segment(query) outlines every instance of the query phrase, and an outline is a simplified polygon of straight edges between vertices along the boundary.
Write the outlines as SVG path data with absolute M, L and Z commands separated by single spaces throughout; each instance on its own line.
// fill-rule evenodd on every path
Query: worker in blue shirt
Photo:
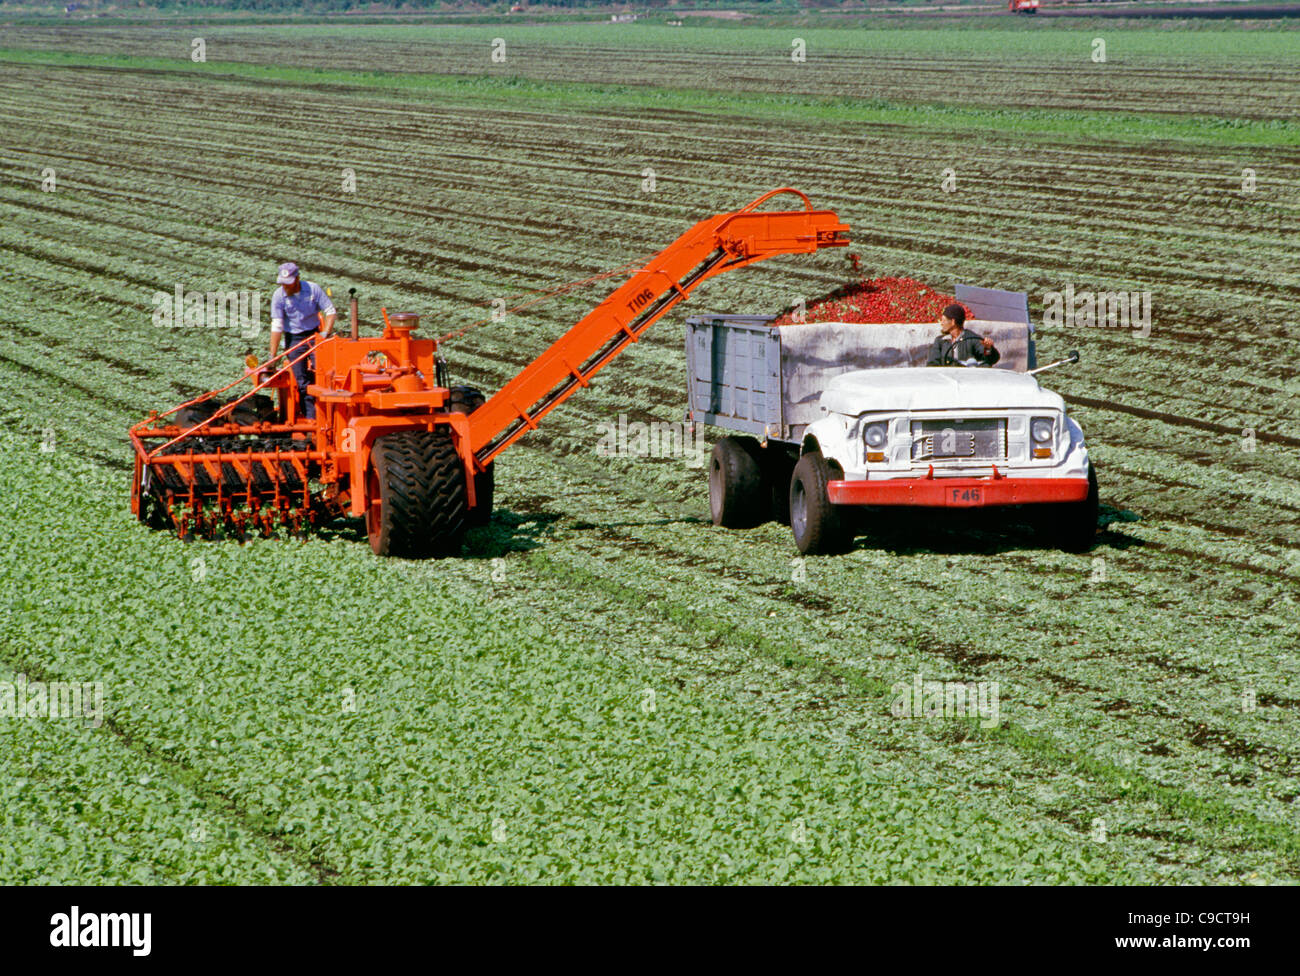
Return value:
M 273 361 L 278 352 L 282 333 L 285 337 L 285 354 L 291 361 L 304 350 L 294 348 L 302 343 L 330 337 L 336 320 L 336 311 L 330 299 L 318 284 L 300 279 L 298 266 L 293 262 L 286 262 L 278 267 L 277 288 L 272 297 L 271 308 L 270 356 Z M 307 385 L 314 380 L 315 356 L 312 352 L 293 363 L 292 370 L 306 419 L 315 418 L 314 400 L 307 395 Z

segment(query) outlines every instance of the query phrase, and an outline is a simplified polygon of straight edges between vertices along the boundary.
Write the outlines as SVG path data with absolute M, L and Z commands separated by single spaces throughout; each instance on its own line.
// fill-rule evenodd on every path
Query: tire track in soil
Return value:
M 1240 507 L 1254 506 L 1267 512 L 1283 511 L 1300 512 L 1300 508 L 1286 503 L 1261 499 L 1255 495 L 1228 490 L 1214 485 L 1203 486 L 1128 467 L 1111 460 L 1098 470 L 1119 472 L 1134 482 L 1146 482 L 1158 485 L 1162 489 L 1183 489 L 1201 495 L 1212 494 L 1218 501 L 1229 500 L 1238 503 L 1246 503 Z M 1247 521 L 1247 525 L 1230 526 L 1223 523 L 1197 523 L 1206 528 L 1216 525 L 1223 534 L 1238 538 L 1252 536 L 1285 548 L 1294 547 L 1296 539 L 1269 534 L 1261 528 Z M 1127 445 L 1122 439 L 1112 439 L 1106 443 L 1109 448 L 1121 448 Z M 1166 512 L 1165 514 L 1184 520 L 1192 518 L 1184 512 Z
M 1127 414 L 1145 419 L 1155 420 L 1175 426 L 1187 427 L 1237 438 L 1241 437 L 1241 429 L 1194 418 L 1123 404 L 1116 401 L 1098 399 L 1075 394 L 1061 394 L 1068 403 L 1100 410 Z M 1256 430 L 1256 440 L 1293 447 L 1300 447 L 1300 437 Z

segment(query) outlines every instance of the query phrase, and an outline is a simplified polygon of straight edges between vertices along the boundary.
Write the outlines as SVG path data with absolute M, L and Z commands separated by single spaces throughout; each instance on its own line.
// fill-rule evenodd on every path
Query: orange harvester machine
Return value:
M 469 387 L 449 385 L 435 339 L 415 338 L 418 316 L 385 314 L 381 337 L 359 337 L 355 297 L 351 302 L 351 337 L 334 335 L 315 343 L 314 419 L 303 416 L 289 362 L 274 370 L 250 360 L 248 370 L 233 383 L 134 425 L 129 432 L 135 455 L 131 510 L 142 522 L 189 537 L 223 532 L 243 539 L 250 530 L 269 535 L 278 524 L 297 534 L 338 516 L 363 517 L 375 553 L 416 558 L 456 553 L 466 526 L 483 523 L 490 516 L 494 459 L 591 378 L 708 277 L 771 257 L 847 245 L 849 228 L 831 211 L 815 210 L 804 193 L 786 187 L 766 193 L 742 209 L 704 219 L 655 256 L 490 398 Z M 759 205 L 784 193 L 801 199 L 802 209 L 760 212 Z M 225 400 L 218 396 L 250 379 L 253 389 Z M 301 345 L 293 350 L 295 360 L 310 352 Z

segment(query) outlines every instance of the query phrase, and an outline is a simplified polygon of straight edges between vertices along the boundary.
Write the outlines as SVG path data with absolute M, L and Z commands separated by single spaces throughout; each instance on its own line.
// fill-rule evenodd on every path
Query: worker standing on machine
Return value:
M 963 330 L 966 314 L 964 307 L 955 303 L 947 306 L 943 311 L 939 324 L 943 334 L 934 340 L 926 366 L 938 366 L 961 365 L 972 360 L 976 363 L 991 366 L 999 361 L 1000 355 L 991 339 Z
M 271 315 L 270 357 L 273 361 L 279 351 L 282 332 L 285 336 L 285 354 L 291 361 L 304 350 L 294 349 L 302 343 L 315 341 L 316 337 L 329 338 L 336 320 L 336 311 L 330 299 L 318 284 L 300 279 L 299 268 L 293 261 L 279 265 L 277 280 L 278 287 L 272 296 Z M 291 365 L 304 415 L 308 420 L 314 418 L 314 400 L 307 395 L 307 385 L 314 380 L 315 357 L 313 351 Z

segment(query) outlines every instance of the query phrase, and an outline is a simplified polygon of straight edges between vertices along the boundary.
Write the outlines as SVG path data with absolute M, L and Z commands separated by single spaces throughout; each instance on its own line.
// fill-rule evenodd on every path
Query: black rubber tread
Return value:
M 851 536 L 836 506 L 830 503 L 827 492 L 827 482 L 838 477 L 838 473 L 829 465 L 818 450 L 803 454 L 794 468 L 790 488 L 791 526 L 796 545 L 802 554 L 829 554 L 843 552 L 851 542 Z M 795 516 L 800 493 L 803 497 L 803 504 L 806 515 L 802 527 Z
M 791 479 L 797 460 L 795 449 L 786 444 L 770 440 L 762 450 L 761 464 L 770 499 L 770 516 L 777 523 L 788 526 L 790 522 L 789 496 Z
M 174 423 L 186 430 L 211 417 L 221 404 L 215 399 L 209 400 L 183 407 L 172 418 L 167 418 L 167 422 Z
M 432 432 L 410 431 L 387 435 L 378 439 L 372 449 L 371 460 L 379 485 L 381 504 L 377 530 L 371 534 L 371 545 L 376 554 L 406 558 L 444 557 L 458 553 L 467 523 L 467 507 L 464 467 L 450 430 L 443 428 Z
M 476 388 L 466 385 L 449 386 L 448 411 L 469 414 L 486 402 L 486 396 Z
M 476 505 L 468 514 L 467 524 L 474 527 L 486 525 L 490 522 L 494 497 L 494 462 L 488 465 L 486 470 L 475 475 L 474 482 Z M 457 413 L 470 414 L 486 401 L 486 396 L 476 388 L 465 385 L 449 386 L 448 411 Z
M 1056 547 L 1069 553 L 1083 553 L 1092 549 L 1096 542 L 1099 507 L 1099 491 L 1095 467 L 1090 462 L 1088 474 L 1089 492 L 1085 501 L 1042 506 L 1044 510 L 1040 516 L 1043 529 Z
M 724 437 L 714 445 L 709 468 L 710 512 L 713 524 L 730 528 L 750 528 L 761 524 L 769 518 L 770 501 L 760 463 L 761 449 L 757 441 L 750 437 Z
M 468 513 L 467 524 L 474 527 L 490 524 L 494 501 L 495 462 L 490 462 L 487 466 L 485 471 L 478 473 L 474 476 L 474 486 L 476 498 L 476 506 Z
M 258 423 L 275 421 L 277 411 L 271 397 L 261 394 L 256 394 L 235 407 L 222 421 L 243 426 L 248 426 Z
M 228 413 L 217 421 L 218 424 L 234 424 L 242 426 L 250 426 L 257 423 L 277 421 L 277 409 L 272 398 L 264 394 L 256 394 L 241 402 Z M 220 409 L 239 397 L 214 398 L 182 408 L 165 422 L 178 424 L 183 429 L 188 429 L 201 422 L 210 418 Z

